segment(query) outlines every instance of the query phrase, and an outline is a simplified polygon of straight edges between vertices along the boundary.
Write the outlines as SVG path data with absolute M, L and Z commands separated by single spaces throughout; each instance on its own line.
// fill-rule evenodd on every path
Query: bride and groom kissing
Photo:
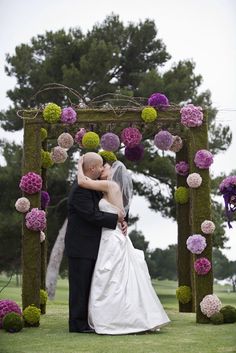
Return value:
M 69 332 L 75 332 L 105 334 L 113 335 L 134 333 L 158 329 L 170 321 L 161 304 L 152 286 L 144 255 L 142 251 L 134 248 L 130 239 L 127 234 L 128 212 L 133 193 L 132 179 L 124 164 L 119 161 L 114 162 L 111 167 L 108 163 L 104 163 L 102 158 L 98 153 L 88 152 L 79 159 L 78 167 L 77 182 L 73 185 L 68 198 L 68 224 L 65 239 L 65 248 L 68 259 L 69 279 Z

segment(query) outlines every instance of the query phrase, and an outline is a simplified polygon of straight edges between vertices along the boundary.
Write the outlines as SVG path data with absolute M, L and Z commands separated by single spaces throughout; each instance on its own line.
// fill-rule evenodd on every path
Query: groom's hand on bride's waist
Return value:
M 121 224 L 121 229 L 124 236 L 128 235 L 127 234 L 128 225 L 126 221 L 123 221 Z

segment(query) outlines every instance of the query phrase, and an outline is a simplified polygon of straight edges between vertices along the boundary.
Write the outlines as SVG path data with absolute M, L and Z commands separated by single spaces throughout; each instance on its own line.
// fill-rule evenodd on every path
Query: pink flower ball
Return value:
M 11 300 L 0 300 L 0 328 L 2 328 L 2 322 L 5 315 L 11 312 L 14 312 L 20 315 L 22 315 L 22 312 L 20 308 L 17 303 Z
M 78 130 L 74 138 L 75 143 L 79 144 L 80 147 L 83 148 L 82 141 L 83 137 L 87 131 L 86 130 L 85 128 L 82 128 Z
M 189 127 L 197 127 L 202 125 L 203 119 L 202 107 L 197 107 L 192 104 L 188 104 L 180 110 L 181 116 L 181 122 L 184 126 Z
M 187 176 L 189 171 L 189 165 L 188 163 L 184 161 L 182 161 L 178 162 L 175 166 L 175 169 L 176 173 L 183 176 Z
M 154 138 L 154 143 L 159 149 L 164 150 L 168 150 L 171 146 L 173 142 L 173 137 L 168 131 L 164 131 L 164 130 L 157 133 Z
M 126 146 L 131 147 L 131 148 L 136 146 L 140 143 L 142 138 L 142 134 L 140 132 L 137 128 L 129 127 L 124 129 L 123 129 L 121 133 L 121 140 L 124 144 Z
M 30 201 L 25 197 L 20 197 L 22 198 L 18 198 L 15 204 L 15 207 L 18 212 L 24 213 L 28 212 L 28 211 L 30 208 Z
M 57 141 L 59 146 L 65 149 L 68 149 L 72 147 L 74 143 L 74 140 L 72 136 L 68 133 L 63 133 L 58 137 Z
M 207 316 L 209 318 L 216 313 L 218 313 L 222 307 L 222 304 L 219 298 L 214 294 L 209 294 L 211 295 L 206 295 L 200 303 L 200 308 L 203 314 Z
M 45 211 L 41 210 L 38 209 L 38 208 L 34 208 L 29 212 L 27 213 L 25 218 L 26 220 L 26 227 L 31 230 L 36 231 L 43 231 L 46 227 L 46 215 Z
M 41 190 L 42 186 L 42 180 L 41 176 L 33 172 L 30 172 L 22 176 L 19 186 L 21 190 L 29 194 L 33 194 L 38 192 Z
M 115 134 L 110 132 L 103 134 L 101 138 L 101 145 L 104 150 L 109 151 L 113 151 L 111 152 L 117 151 L 120 145 L 120 141 L 119 137 Z
M 198 151 L 197 151 L 195 155 L 194 160 L 196 166 L 201 169 L 208 169 L 211 165 L 213 162 L 213 156 L 211 152 L 207 150 L 203 149 L 202 149 Z
M 59 146 L 55 146 L 57 147 L 54 147 L 51 153 L 52 161 L 53 159 L 54 163 L 64 163 L 66 160 L 68 156 L 68 155 L 65 149 Z
M 40 242 L 43 243 L 41 242 L 45 241 L 46 237 L 45 233 L 42 231 L 40 231 Z
M 202 257 L 203 258 L 198 258 L 194 263 L 194 268 L 197 274 L 200 275 L 206 275 L 211 269 L 211 265 L 210 261 L 206 258 Z
M 186 181 L 189 187 L 193 188 L 197 188 L 201 185 L 202 181 L 202 176 L 201 178 L 200 174 L 196 173 L 193 173 L 189 174 Z
M 187 247 L 189 251 L 194 254 L 201 254 L 206 247 L 207 246 L 205 237 L 199 234 L 195 234 L 193 235 L 188 237 L 187 241 L 186 242 Z
M 212 221 L 208 220 L 204 220 L 206 221 L 202 222 L 201 227 L 201 229 L 204 234 L 212 234 L 215 230 L 215 225 Z
M 181 136 L 180 138 L 177 134 L 176 136 L 172 136 L 173 140 L 173 142 L 169 149 L 171 151 L 176 153 L 180 151 L 181 150 L 183 146 L 183 142 L 181 138 Z
M 77 115 L 75 111 L 72 107 L 65 107 L 67 108 L 63 108 L 61 115 L 61 120 L 62 122 L 67 124 L 71 124 L 75 123 L 77 119 Z
M 144 152 L 144 146 L 141 144 L 138 145 L 132 148 L 128 147 L 125 148 L 125 157 L 129 160 L 135 162 L 139 161 L 143 158 Z

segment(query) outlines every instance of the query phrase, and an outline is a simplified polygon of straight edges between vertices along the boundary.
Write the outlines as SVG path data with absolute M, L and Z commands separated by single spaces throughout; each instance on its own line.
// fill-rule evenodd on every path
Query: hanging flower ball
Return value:
M 90 149 L 95 149 L 99 146 L 100 140 L 99 135 L 94 132 L 90 131 L 90 132 L 85 133 L 82 139 L 82 144 L 85 148 Z
M 183 146 L 183 142 L 181 138 L 182 137 L 180 137 L 177 135 L 173 136 L 172 135 L 173 142 L 169 149 L 171 151 L 176 153 L 180 151 L 181 150 Z
M 129 127 L 124 129 L 123 129 L 121 133 L 121 140 L 124 144 L 124 145 L 132 148 L 133 147 L 134 147 L 140 143 L 142 139 L 142 135 L 138 129 L 137 128 Z
M 31 230 L 36 231 L 43 231 L 46 227 L 46 215 L 45 211 L 41 210 L 38 209 L 38 208 L 34 208 L 29 212 L 27 213 L 25 218 L 26 220 L 26 227 Z
M 57 146 L 53 148 L 51 152 L 51 156 L 53 161 L 55 162 L 53 163 L 64 163 L 66 160 L 68 156 L 67 151 L 63 148 L 59 146 Z
M 72 136 L 68 133 L 63 133 L 58 137 L 57 141 L 59 146 L 65 149 L 69 149 L 73 146 L 74 142 L 74 140 Z
M 220 191 L 222 194 L 230 192 L 230 190 L 231 190 L 235 189 L 236 191 L 236 175 L 232 176 L 229 176 L 224 179 L 220 184 L 219 186 L 220 190 Z
M 195 155 L 194 160 L 196 166 L 201 169 L 208 169 L 211 165 L 213 162 L 213 156 L 211 152 L 207 150 L 203 149 L 202 150 L 198 150 Z
M 198 188 L 202 183 L 202 176 L 201 178 L 200 174 L 196 173 L 192 173 L 190 174 L 189 174 L 186 181 L 189 187 L 194 188 Z
M 181 116 L 181 122 L 184 126 L 189 127 L 198 127 L 202 125 L 203 119 L 202 107 L 197 107 L 192 104 L 188 104 L 180 110 Z
M 55 123 L 59 121 L 60 119 L 61 113 L 61 109 L 57 104 L 53 103 L 48 103 L 50 104 L 47 104 L 43 111 L 43 116 L 44 120 L 48 122 L 49 123 Z
M 212 221 L 208 220 L 204 220 L 206 221 L 202 222 L 201 227 L 201 229 L 204 234 L 212 234 L 215 230 L 215 225 Z
M 120 145 L 120 141 L 119 137 L 115 134 L 110 132 L 103 134 L 101 138 L 101 145 L 104 150 L 109 151 L 117 151 Z
M 178 162 L 175 166 L 175 169 L 176 173 L 182 176 L 187 176 L 189 171 L 189 165 L 188 163 L 184 161 L 182 161 Z
M 43 305 L 47 303 L 48 295 L 46 291 L 42 289 L 40 289 L 40 305 Z
M 75 110 L 71 107 L 65 107 L 67 108 L 63 108 L 61 115 L 61 121 L 66 124 L 72 124 L 76 122 L 77 118 L 77 114 Z
M 145 123 L 150 123 L 156 120 L 157 118 L 157 111 L 152 107 L 146 107 L 142 110 L 141 117 Z
M 47 138 L 48 134 L 46 129 L 45 128 L 41 128 L 40 131 L 41 137 L 41 141 L 43 141 Z
M 189 198 L 189 192 L 188 188 L 182 186 L 178 187 L 175 191 L 174 196 L 176 202 L 182 204 L 184 204 L 188 202 Z
M 42 231 L 40 231 L 40 242 L 41 244 L 44 240 L 45 242 L 46 237 L 45 233 Z
M 207 246 L 205 237 L 199 234 L 195 234 L 193 235 L 188 237 L 187 241 L 186 242 L 187 248 L 191 253 L 196 254 L 201 254 L 206 247 Z
M 132 148 L 130 147 L 125 147 L 125 157 L 130 161 L 135 162 L 139 161 L 143 158 L 144 154 L 144 148 L 143 144 L 140 144 Z
M 45 191 L 41 191 L 41 207 L 44 211 L 47 208 L 50 202 L 50 198 L 49 193 Z
M 184 286 L 179 286 L 176 290 L 176 297 L 179 302 L 183 304 L 185 304 L 189 303 L 192 299 L 192 295 L 191 288 L 188 286 L 182 285 Z
M 22 198 L 18 198 L 15 204 L 15 207 L 18 212 L 24 213 L 28 212 L 28 211 L 30 208 L 30 201 L 25 197 L 20 197 Z
M 9 313 L 14 312 L 20 315 L 22 315 L 21 309 L 20 308 L 16 302 L 11 300 L 0 300 L 0 328 L 2 328 L 2 322 L 5 315 Z
M 42 180 L 41 176 L 33 172 L 30 172 L 22 176 L 19 186 L 21 190 L 29 194 L 33 194 L 38 192 L 41 190 L 42 186 Z
M 80 128 L 77 132 L 74 138 L 75 143 L 79 144 L 80 147 L 83 148 L 82 141 L 82 139 L 86 132 L 86 129 L 84 128 Z
M 148 99 L 148 105 L 158 108 L 160 110 L 166 110 L 169 106 L 169 101 L 167 97 L 164 94 L 160 93 L 153 93 Z
M 162 150 L 168 150 L 171 146 L 173 142 L 173 138 L 171 134 L 167 131 L 164 131 L 164 130 L 157 133 L 154 138 L 154 143 L 156 146 L 157 147 Z
M 109 151 L 99 151 L 98 153 L 105 161 L 111 165 L 113 164 L 113 161 L 114 163 L 117 159 L 116 155 L 113 152 Z
M 52 160 L 50 152 L 42 150 L 41 151 L 41 167 L 45 169 L 49 168 L 50 167 L 54 164 L 53 160 Z
M 26 323 L 32 326 L 37 326 L 39 325 L 40 317 L 40 309 L 39 309 L 34 305 L 32 304 L 28 306 L 23 310 L 23 316 Z
M 194 268 L 197 274 L 200 275 L 206 275 L 211 269 L 211 265 L 210 261 L 206 258 L 202 257 L 203 258 L 198 258 L 194 263 Z
M 6 314 L 3 319 L 2 324 L 3 329 L 10 333 L 15 333 L 21 331 L 23 327 L 23 320 L 22 316 L 14 312 L 9 312 L 11 313 Z
M 209 318 L 216 313 L 218 313 L 220 310 L 222 306 L 222 304 L 219 298 L 214 294 L 209 294 L 211 295 L 206 295 L 200 303 L 200 306 L 201 312 Z

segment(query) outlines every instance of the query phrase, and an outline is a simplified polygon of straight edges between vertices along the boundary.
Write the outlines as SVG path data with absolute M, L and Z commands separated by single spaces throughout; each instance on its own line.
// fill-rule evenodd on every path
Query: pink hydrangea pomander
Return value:
M 194 254 L 201 254 L 206 247 L 207 246 L 205 237 L 199 234 L 195 234 L 193 235 L 188 237 L 187 241 L 186 242 L 187 247 L 190 252 Z
M 173 142 L 169 149 L 171 151 L 176 153 L 180 151 L 181 150 L 183 146 L 183 142 L 180 136 L 176 135 L 171 137 L 173 137 Z
M 206 258 L 202 257 L 195 260 L 194 264 L 194 268 L 197 274 L 200 275 L 206 275 L 211 269 L 211 264 L 209 260 Z
M 54 162 L 55 163 L 64 163 L 66 160 L 68 156 L 68 155 L 65 149 L 59 146 L 57 146 L 53 148 L 51 154 L 52 159 Z
M 65 107 L 67 108 L 63 108 L 62 111 L 61 116 L 61 120 L 62 122 L 67 124 L 71 124 L 75 123 L 77 119 L 77 115 L 75 110 L 71 107 Z
M 120 141 L 119 137 L 115 134 L 111 132 L 106 132 L 108 133 L 103 134 L 100 142 L 103 149 L 107 151 L 113 151 L 111 152 L 117 151 L 120 145 Z
M 188 104 L 180 110 L 181 116 L 181 122 L 184 126 L 189 127 L 198 127 L 202 125 L 203 119 L 202 107 L 197 107 L 192 104 Z
M 29 194 L 33 194 L 38 192 L 41 190 L 42 186 L 42 180 L 41 176 L 36 173 L 32 172 L 30 172 L 22 176 L 19 186 L 21 190 Z
M 215 230 L 215 225 L 212 221 L 208 220 L 204 220 L 206 221 L 203 221 L 201 225 L 201 229 L 204 234 L 212 234 Z
M 17 303 L 11 300 L 0 300 L 0 328 L 2 328 L 2 322 L 5 315 L 11 312 L 14 312 L 20 315 L 22 315 L 22 312 L 20 308 Z
M 176 173 L 182 176 L 187 176 L 189 171 L 189 164 L 187 162 L 183 161 L 179 161 L 175 166 L 175 169 Z
M 142 136 L 142 135 L 138 129 L 133 127 L 130 127 L 123 129 L 121 133 L 121 140 L 124 144 L 126 146 L 131 147 L 131 148 L 136 146 L 141 142 Z
M 167 97 L 164 94 L 156 92 L 157 93 L 153 93 L 148 99 L 148 105 L 158 108 L 160 110 L 166 110 L 169 106 L 169 101 Z
M 140 144 L 132 148 L 130 147 L 126 147 L 125 150 L 125 157 L 129 160 L 135 162 L 139 161 L 143 158 L 144 154 L 144 148 L 143 144 Z
M 57 141 L 59 146 L 65 149 L 69 149 L 73 146 L 74 142 L 74 140 L 72 136 L 68 133 L 63 133 L 58 137 Z
M 46 215 L 45 211 L 41 210 L 38 209 L 38 208 L 34 208 L 29 212 L 27 213 L 25 218 L 26 220 L 26 227 L 31 230 L 36 231 L 43 231 L 46 227 Z
M 216 313 L 219 312 L 222 307 L 222 304 L 219 298 L 214 294 L 209 294 L 211 295 L 206 295 L 200 303 L 200 308 L 203 314 L 207 316 L 209 318 Z
M 80 128 L 77 132 L 74 138 L 75 143 L 76 143 L 82 148 L 83 148 L 82 141 L 83 137 L 86 133 L 87 132 L 85 128 Z
M 162 130 L 155 135 L 154 139 L 154 143 L 156 146 L 157 147 L 162 150 L 168 150 L 171 146 L 173 142 L 173 137 L 168 131 Z
M 22 198 L 18 198 L 15 204 L 15 207 L 18 212 L 24 213 L 28 212 L 28 211 L 30 208 L 30 201 L 25 197 L 20 197 Z
M 211 152 L 207 150 L 203 149 L 199 150 L 198 150 L 195 155 L 194 160 L 196 166 L 201 169 L 208 169 L 211 165 L 213 162 L 213 156 Z
M 196 173 L 192 173 L 190 174 L 189 174 L 186 181 L 189 187 L 194 188 L 198 188 L 202 183 L 202 176 L 201 178 L 200 174 Z

